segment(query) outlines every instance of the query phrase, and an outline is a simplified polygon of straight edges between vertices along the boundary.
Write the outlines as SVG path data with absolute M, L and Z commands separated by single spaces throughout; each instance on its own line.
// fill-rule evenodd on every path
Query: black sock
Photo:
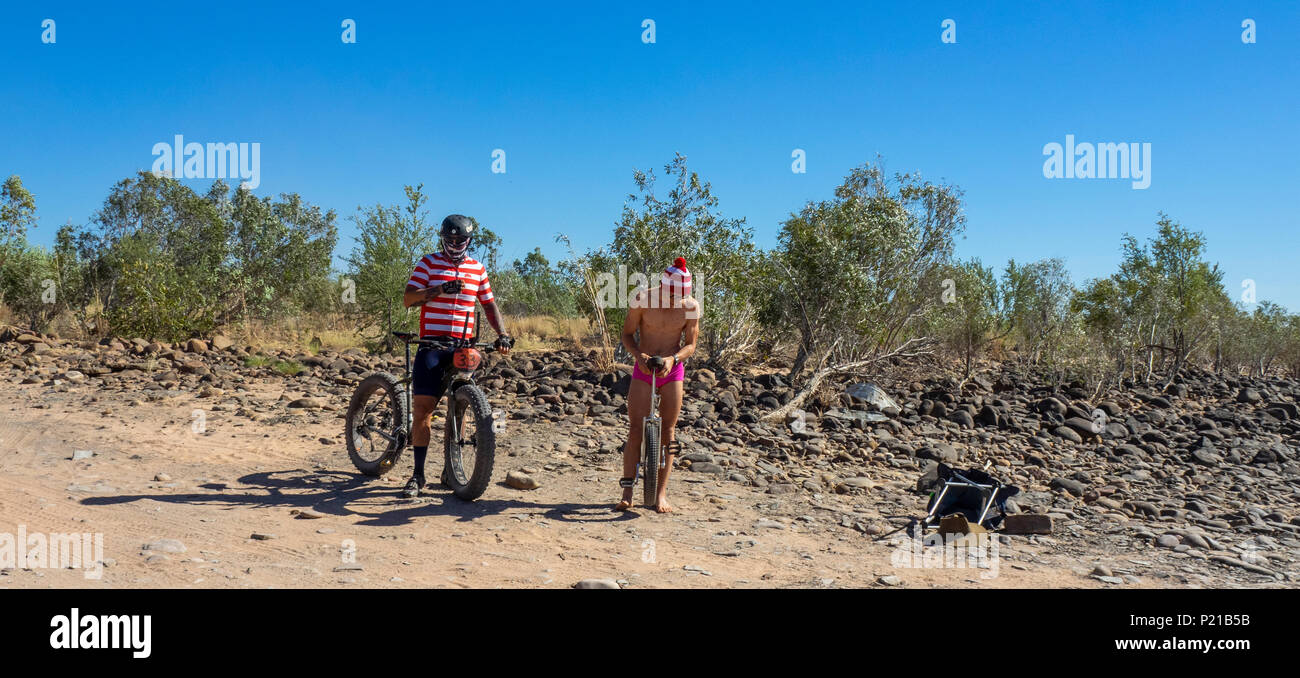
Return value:
M 415 477 L 424 478 L 424 470 L 427 453 L 427 446 L 413 446 L 414 451 L 415 471 Z

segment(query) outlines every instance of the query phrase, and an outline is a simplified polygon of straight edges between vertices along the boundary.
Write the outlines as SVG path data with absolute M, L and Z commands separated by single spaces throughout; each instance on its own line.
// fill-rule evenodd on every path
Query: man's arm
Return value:
M 499 336 L 508 336 L 503 323 L 503 318 L 494 300 L 486 302 L 481 302 L 487 319 L 489 324 Z
M 640 352 L 636 336 L 636 332 L 640 325 L 643 313 L 643 309 L 638 305 L 631 305 L 625 319 L 621 336 L 621 341 L 624 348 L 634 359 L 637 365 L 641 366 L 642 370 L 645 371 L 645 362 L 650 357 Z
M 408 308 L 417 304 L 422 304 L 441 294 L 441 284 L 436 285 L 428 288 L 421 288 L 415 285 L 408 285 L 404 290 L 403 301 L 404 307 Z
M 684 336 L 684 341 L 682 346 L 672 356 L 673 360 L 672 364 L 666 364 L 664 370 L 664 375 L 677 364 L 688 358 L 695 353 L 697 346 L 699 330 L 699 322 L 697 317 L 693 318 L 688 315 L 688 318 L 683 332 Z

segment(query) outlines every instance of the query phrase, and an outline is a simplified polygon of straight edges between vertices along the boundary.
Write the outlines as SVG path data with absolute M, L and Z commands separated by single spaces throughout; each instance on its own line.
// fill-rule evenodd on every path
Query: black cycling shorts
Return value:
M 444 377 L 447 369 L 451 367 L 453 358 L 453 351 L 424 348 L 420 348 L 414 357 L 412 391 L 414 396 L 431 396 L 439 399 L 443 394 L 445 388 Z

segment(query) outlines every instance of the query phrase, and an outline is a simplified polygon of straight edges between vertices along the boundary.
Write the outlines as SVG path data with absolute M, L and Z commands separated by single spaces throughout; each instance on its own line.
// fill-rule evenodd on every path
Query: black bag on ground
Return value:
M 939 462 L 937 468 L 927 469 L 927 473 L 918 481 L 918 490 L 924 491 L 928 489 L 931 493 L 927 506 L 927 523 L 954 513 L 961 513 L 972 524 L 978 523 L 982 512 L 984 516 L 982 525 L 987 528 L 995 528 L 1000 525 L 1006 513 L 1005 501 L 1019 492 L 1019 487 L 1005 485 L 978 467 L 959 471 Z

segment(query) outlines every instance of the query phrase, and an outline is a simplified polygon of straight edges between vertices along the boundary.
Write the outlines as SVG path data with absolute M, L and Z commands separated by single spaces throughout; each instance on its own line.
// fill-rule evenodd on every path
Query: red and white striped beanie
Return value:
M 692 282 L 691 274 L 688 272 L 685 259 L 679 256 L 674 261 L 672 265 L 665 270 L 661 279 L 661 284 L 669 286 L 677 294 L 682 297 L 691 296 Z

